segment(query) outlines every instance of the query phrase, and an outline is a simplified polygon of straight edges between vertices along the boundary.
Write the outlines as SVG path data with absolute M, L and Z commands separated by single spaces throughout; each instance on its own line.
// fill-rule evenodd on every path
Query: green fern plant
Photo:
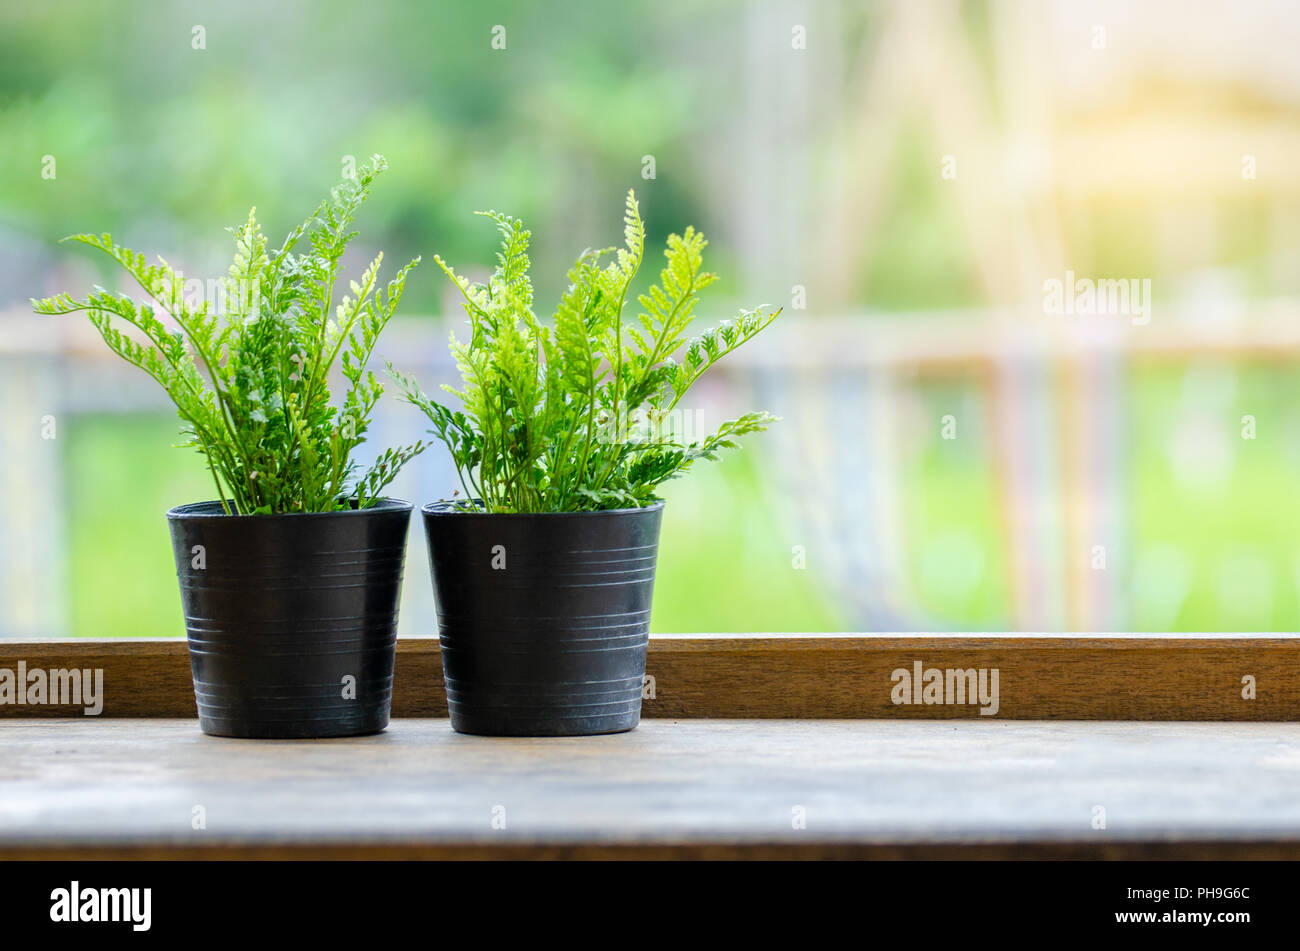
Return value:
M 460 476 L 464 508 L 499 513 L 583 511 L 645 506 L 656 500 L 656 488 L 702 459 L 712 459 L 744 435 L 764 429 L 776 418 L 764 412 L 749 412 L 701 438 L 691 439 L 677 411 L 688 390 L 714 364 L 765 329 L 780 312 L 753 309 L 692 339 L 687 336 L 699 294 L 717 279 L 703 268 L 704 237 L 692 227 L 669 237 L 659 282 L 638 298 L 640 310 L 631 320 L 625 313 L 629 290 L 642 262 L 646 234 L 634 193 L 626 201 L 624 247 L 583 252 L 569 273 L 569 286 L 548 323 L 535 315 L 528 254 L 530 233 L 516 218 L 486 211 L 502 235 L 497 265 L 487 284 L 472 283 L 435 256 L 435 260 L 461 291 L 469 321 L 469 338 L 462 342 L 453 334 L 450 347 L 463 379 L 461 388 L 442 387 L 461 401 L 455 410 L 426 396 L 414 379 L 388 366 L 409 402 L 423 410 L 432 422 L 431 433 L 447 446 Z
M 253 211 L 235 234 L 235 256 L 224 282 L 224 309 L 188 299 L 184 279 L 161 258 L 151 265 L 143 254 L 117 245 L 109 235 L 78 234 L 68 239 L 96 248 L 116 260 L 152 300 L 143 304 L 98 286 L 83 300 L 64 294 L 31 302 L 37 314 L 56 315 L 85 312 L 111 350 L 155 379 L 176 405 L 188 443 L 204 456 L 227 514 L 323 512 L 372 506 L 402 467 L 427 446 L 424 442 L 385 450 L 371 467 L 360 473 L 352 455 L 363 442 L 383 386 L 367 368 L 378 337 L 395 312 L 416 259 L 399 270 L 385 288 L 379 284 L 380 252 L 335 306 L 334 297 L 354 217 L 387 163 L 377 154 L 351 178 L 334 187 L 312 216 L 290 233 L 278 250 L 270 250 Z M 338 364 L 346 386 L 340 404 L 332 403 L 328 376 Z

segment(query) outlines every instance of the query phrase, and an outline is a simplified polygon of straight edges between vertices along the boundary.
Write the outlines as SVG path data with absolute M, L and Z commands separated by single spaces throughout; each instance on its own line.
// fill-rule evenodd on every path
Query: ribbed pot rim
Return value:
M 468 517 L 489 518 L 498 520 L 515 519 L 553 519 L 642 514 L 662 510 L 666 501 L 661 499 L 649 505 L 632 508 L 562 512 L 511 513 L 468 512 L 454 507 L 461 502 L 445 501 L 430 502 L 421 507 L 421 513 L 427 516 L 452 517 Z
M 304 520 L 359 517 L 386 512 L 410 512 L 414 509 L 413 503 L 404 500 L 384 498 L 368 508 L 343 510 L 328 512 L 310 512 L 259 514 L 228 514 L 223 510 L 221 502 L 216 500 L 183 504 L 169 509 L 165 516 L 170 520 L 208 519 L 257 521 L 262 522 L 278 519 L 293 519 Z

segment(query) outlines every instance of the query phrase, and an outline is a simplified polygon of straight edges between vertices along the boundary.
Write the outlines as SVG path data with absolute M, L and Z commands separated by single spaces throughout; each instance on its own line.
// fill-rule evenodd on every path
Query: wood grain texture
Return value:
M 647 664 L 656 696 L 643 704 L 645 718 L 807 718 L 984 719 L 975 704 L 893 704 L 891 672 L 922 662 L 923 668 L 999 670 L 999 719 L 1071 719 L 1300 721 L 1300 635 L 1042 635 L 1020 634 L 900 635 L 659 635 L 651 638 Z M 102 668 L 105 673 L 105 716 L 175 717 L 196 716 L 186 643 L 179 639 L 0 642 L 0 668 L 16 669 L 18 661 L 45 668 Z M 438 639 L 409 637 L 398 640 L 393 707 L 394 717 L 446 717 Z M 0 705 L 0 717 L 64 717 L 68 707 Z M 1243 677 L 1254 677 L 1255 699 L 1243 698 Z
M 534 740 L 455 735 L 443 719 L 401 719 L 379 736 L 321 741 L 245 741 L 202 736 L 193 720 L 78 720 L 12 722 L 0 725 L 0 858 L 1300 858 L 1300 729 L 1287 724 L 778 720 L 648 721 L 631 734 Z M 195 805 L 204 807 L 205 829 L 192 828 Z M 1094 828 L 1097 807 L 1105 809 L 1105 828 Z

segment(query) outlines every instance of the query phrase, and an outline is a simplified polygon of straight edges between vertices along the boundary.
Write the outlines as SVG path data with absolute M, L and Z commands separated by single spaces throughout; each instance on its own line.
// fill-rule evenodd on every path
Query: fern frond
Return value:
M 363 441 L 383 387 L 365 367 L 380 334 L 398 305 L 412 262 L 380 291 L 378 276 L 382 254 L 367 268 L 335 310 L 330 304 L 355 215 L 387 162 L 375 155 L 354 180 L 339 184 L 313 214 L 272 253 L 253 212 L 235 234 L 235 253 L 225 279 L 222 314 L 203 301 L 192 305 L 184 299 L 184 278 L 160 257 L 151 264 L 142 253 L 117 245 L 109 235 L 75 235 L 70 239 L 105 252 L 131 275 L 179 329 L 172 331 L 151 307 L 97 287 L 84 301 L 65 294 L 32 302 L 36 313 L 54 315 L 85 311 L 111 351 L 149 374 L 174 401 L 188 444 L 206 455 L 222 502 L 243 513 L 322 511 L 374 504 L 376 494 L 423 445 L 385 451 L 376 466 L 355 481 L 353 453 Z M 339 406 L 331 402 L 327 374 L 342 352 L 348 387 Z
M 426 397 L 413 380 L 390 368 L 410 403 L 422 410 L 432 423 L 431 434 L 447 446 L 467 496 L 488 512 L 572 511 L 646 505 L 654 500 L 656 486 L 768 425 L 774 417 L 755 412 L 729 421 L 705 439 L 683 444 L 663 432 L 664 419 L 706 370 L 767 327 L 779 312 L 750 311 L 691 340 L 687 336 L 698 297 L 717 278 L 703 269 L 704 237 L 692 228 L 669 237 L 659 281 L 637 298 L 642 308 L 633 322 L 622 318 L 626 300 L 643 259 L 645 230 L 635 195 L 630 191 L 624 207 L 624 247 L 583 252 L 574 265 L 549 327 L 532 313 L 533 294 L 528 272 L 528 232 L 517 219 L 495 212 L 482 213 L 495 222 L 502 239 L 495 271 L 487 286 L 469 282 L 439 258 L 434 258 L 463 295 L 471 332 L 465 342 L 451 334 L 450 350 L 462 379 L 461 388 L 442 387 L 461 401 L 456 411 Z M 644 437 L 631 431 L 643 419 L 648 427 Z

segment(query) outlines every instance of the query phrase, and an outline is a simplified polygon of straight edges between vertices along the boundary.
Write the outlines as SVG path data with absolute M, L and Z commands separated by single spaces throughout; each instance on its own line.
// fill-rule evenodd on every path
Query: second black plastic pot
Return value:
M 527 514 L 488 514 L 459 511 L 451 503 L 433 503 L 422 508 L 438 609 L 442 664 L 452 727 L 461 733 L 526 736 L 581 735 L 628 731 L 639 723 L 653 586 L 663 502 L 643 508 L 595 512 Z
M 180 506 L 167 512 L 182 596 L 200 726 L 206 734 L 251 738 L 316 738 L 376 733 L 386 728 L 390 711 L 400 590 L 411 503 L 385 499 L 367 510 L 277 515 L 226 515 L 217 501 Z

